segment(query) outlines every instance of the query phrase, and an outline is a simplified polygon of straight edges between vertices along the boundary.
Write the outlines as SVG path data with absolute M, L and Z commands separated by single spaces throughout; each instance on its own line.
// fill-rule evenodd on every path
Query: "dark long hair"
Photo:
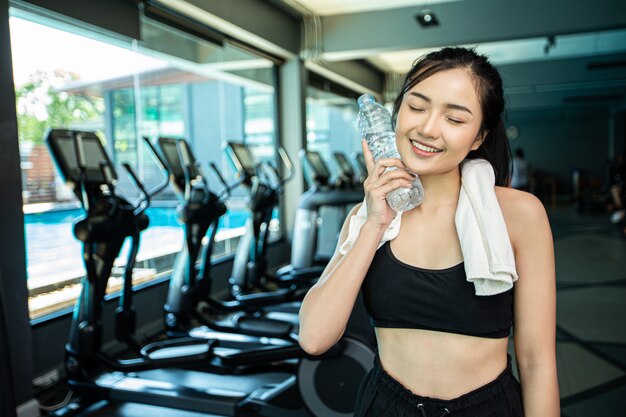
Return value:
M 441 71 L 453 69 L 465 69 L 471 73 L 478 96 L 483 115 L 483 121 L 478 135 L 486 133 L 482 144 L 478 149 L 469 153 L 466 159 L 474 159 L 481 158 L 487 160 L 492 166 L 495 173 L 496 185 L 503 186 L 508 185 L 510 178 L 510 170 L 511 152 L 504 125 L 503 116 L 505 104 L 501 76 L 495 67 L 490 63 L 486 57 L 477 53 L 472 49 L 456 47 L 452 48 L 445 48 L 428 54 L 417 60 L 406 75 L 403 86 L 394 103 L 393 114 L 393 121 L 395 126 L 398 113 L 404 97 L 407 92 L 416 85 L 431 76 Z

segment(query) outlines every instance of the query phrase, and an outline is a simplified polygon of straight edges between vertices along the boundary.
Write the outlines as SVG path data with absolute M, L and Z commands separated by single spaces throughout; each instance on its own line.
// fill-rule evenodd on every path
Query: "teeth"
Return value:
M 415 141 L 411 141 L 412 144 L 417 148 L 423 151 L 432 153 L 441 152 L 442 150 L 426 146 L 419 143 Z

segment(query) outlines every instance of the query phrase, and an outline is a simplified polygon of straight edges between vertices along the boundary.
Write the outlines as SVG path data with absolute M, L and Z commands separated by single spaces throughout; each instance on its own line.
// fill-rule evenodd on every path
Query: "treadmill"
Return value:
M 66 346 L 66 373 L 69 386 L 87 405 L 103 400 L 140 403 L 213 414 L 232 416 L 311 416 L 301 402 L 293 399 L 293 392 L 285 393 L 284 386 L 292 386 L 295 376 L 286 372 L 269 372 L 246 375 L 219 375 L 183 369 L 188 366 L 209 364 L 220 359 L 214 353 L 219 341 L 181 338 L 142 346 L 133 338 L 136 313 L 132 308 L 132 271 L 138 249 L 140 233 L 147 228 L 149 221 L 144 212 L 154 194 L 165 185 L 149 193 L 128 164 L 123 165 L 143 195 L 138 204 L 132 204 L 116 192 L 117 174 L 98 136 L 93 132 L 59 129 L 47 131 L 46 140 L 51 154 L 62 176 L 71 187 L 86 213 L 74 223 L 74 234 L 83 244 L 83 256 L 87 273 L 82 280 L 82 290 L 75 306 L 69 340 Z M 113 264 L 126 237 L 130 239 L 131 245 L 124 273 L 124 284 L 115 321 L 116 338 L 126 344 L 135 357 L 128 359 L 120 359 L 109 356 L 102 349 L 102 313 L 106 288 Z M 179 352 L 188 348 L 189 354 Z

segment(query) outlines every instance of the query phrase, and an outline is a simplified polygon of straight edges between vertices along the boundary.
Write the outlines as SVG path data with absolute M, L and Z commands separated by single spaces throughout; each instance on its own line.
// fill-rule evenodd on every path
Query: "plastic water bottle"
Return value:
M 358 120 L 359 130 L 367 143 L 375 161 L 377 161 L 382 158 L 394 158 L 401 159 L 396 147 L 395 140 L 395 135 L 392 125 L 392 117 L 388 110 L 383 106 L 376 102 L 372 96 L 365 94 L 358 98 L 359 109 Z M 410 188 L 398 188 L 387 194 L 386 199 L 390 207 L 397 212 L 402 212 L 412 209 L 420 204 L 423 200 L 424 192 L 421 182 L 416 175 Z M 397 169 L 397 167 L 387 168 L 387 171 Z

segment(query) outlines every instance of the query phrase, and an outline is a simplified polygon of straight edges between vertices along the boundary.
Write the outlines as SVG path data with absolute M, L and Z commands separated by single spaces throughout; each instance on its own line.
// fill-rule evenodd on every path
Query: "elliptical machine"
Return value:
M 318 152 L 302 151 L 301 155 L 305 168 L 305 172 L 313 185 L 300 199 L 295 221 L 290 264 L 281 268 L 275 274 L 269 273 L 267 265 L 267 242 L 269 226 L 273 210 L 278 204 L 283 185 L 292 175 L 292 164 L 285 152 L 279 147 L 279 153 L 288 174 L 274 183 L 267 176 L 262 174 L 264 168 L 273 172 L 275 177 L 280 178 L 275 168 L 268 164 L 257 164 L 249 148 L 245 144 L 229 142 L 225 148 L 230 160 L 243 184 L 249 191 L 249 208 L 252 216 L 246 224 L 246 232 L 238 244 L 233 269 L 229 283 L 234 296 L 259 289 L 267 291 L 266 282 L 276 283 L 280 286 L 296 285 L 304 289 L 298 296 L 303 296 L 309 286 L 313 284 L 322 272 L 328 259 L 315 259 L 315 250 L 317 243 L 317 223 L 320 208 L 324 206 L 343 206 L 360 202 L 363 198 L 362 191 L 346 189 L 334 189 L 330 187 L 330 172 Z
M 250 194 L 249 206 L 252 214 L 246 225 L 246 232 L 238 244 L 231 277 L 229 281 L 233 295 L 236 299 L 247 291 L 266 290 L 265 282 L 276 282 L 283 285 L 296 283 L 305 290 L 301 295 L 305 294 L 309 284 L 319 277 L 324 268 L 315 265 L 292 270 L 282 275 L 273 275 L 268 272 L 266 255 L 268 231 L 273 209 L 277 204 L 284 183 L 291 175 L 291 162 L 285 152 L 279 147 L 279 153 L 288 173 L 282 179 L 274 167 L 266 166 L 279 180 L 273 183 L 268 177 L 263 175 L 261 164 L 256 164 L 251 151 L 245 144 L 230 142 L 224 147 L 243 184 L 249 188 Z M 297 382 L 304 402 L 315 416 L 338 417 L 352 415 L 357 389 L 364 374 L 370 369 L 374 355 L 375 336 L 360 296 L 358 297 L 343 338 L 329 352 L 331 359 L 304 356 L 299 362 Z M 348 204 L 354 201 L 362 201 L 362 193 L 353 193 L 343 190 L 339 193 L 326 194 L 337 204 Z M 299 310 L 299 303 L 265 307 L 266 311 L 293 314 Z M 311 192 L 304 207 L 314 207 L 318 198 L 328 203 L 329 199 L 316 196 Z M 342 394 L 337 396 L 328 394 L 333 392 Z
M 317 271 L 318 277 L 322 273 L 329 259 L 325 257 L 316 257 L 316 253 L 318 238 L 318 229 L 320 209 L 324 207 L 342 207 L 355 204 L 363 200 L 363 191 L 347 187 L 347 177 L 340 180 L 335 184 L 331 183 L 331 173 L 319 152 L 307 150 L 300 150 L 300 156 L 304 169 L 305 176 L 311 186 L 300 198 L 294 224 L 294 230 L 292 239 L 291 256 L 290 264 L 278 269 L 276 275 L 280 277 L 294 275 L 303 270 Z
M 320 275 L 318 269 L 310 270 L 302 270 L 295 274 L 282 276 L 271 274 L 268 269 L 267 260 L 267 252 L 270 223 L 274 209 L 278 206 L 280 197 L 284 189 L 284 183 L 293 176 L 292 162 L 282 148 L 278 148 L 278 152 L 285 168 L 286 174 L 283 178 L 270 163 L 256 163 L 251 151 L 244 143 L 228 142 L 225 147 L 226 153 L 242 185 L 248 189 L 248 205 L 250 216 L 245 225 L 245 232 L 238 242 L 231 275 L 229 282 L 232 296 L 236 298 L 244 294 L 260 291 L 270 291 L 268 284 L 274 283 L 287 288 L 316 278 Z M 303 296 L 302 292 L 297 296 Z
M 340 175 L 345 178 L 348 188 L 359 190 L 362 192 L 363 188 L 362 184 L 363 180 L 361 178 L 356 172 L 354 168 L 350 163 L 345 153 L 340 151 L 334 151 L 333 155 L 335 162 L 339 169 Z
M 364 156 L 362 152 L 356 152 L 352 154 L 353 157 L 359 172 L 358 174 L 359 182 L 362 184 L 367 177 L 368 173 L 367 172 L 366 162 L 365 164 Z
M 360 381 L 371 366 L 373 358 L 373 332 L 367 321 L 352 319 L 344 338 L 327 353 L 319 357 L 310 357 L 297 345 L 297 335 L 288 330 L 289 338 L 282 338 L 280 329 L 291 329 L 291 325 L 280 320 L 269 319 L 259 312 L 252 313 L 253 309 L 282 301 L 282 296 L 274 296 L 270 293 L 240 293 L 231 301 L 214 300 L 210 295 L 210 265 L 211 250 L 218 218 L 223 209 L 214 201 L 218 196 L 206 197 L 210 191 L 188 143 L 181 139 L 160 138 L 158 143 L 175 190 L 183 198 L 179 212 L 184 214 L 181 218 L 185 222 L 185 234 L 188 247 L 194 242 L 207 240 L 199 268 L 195 268 L 195 258 L 183 255 L 176 262 L 172 277 L 166 310 L 170 320 L 192 336 L 218 339 L 217 352 L 223 346 L 232 347 L 238 351 L 221 358 L 222 364 L 237 372 L 243 366 L 254 369 L 286 369 L 279 361 L 284 361 L 294 364 L 292 378 L 273 391 L 275 397 L 280 393 L 283 399 L 290 398 L 290 403 L 303 403 L 312 415 L 319 417 L 347 417 L 352 415 L 355 398 Z M 215 320 L 215 313 L 223 313 L 222 304 L 234 308 L 238 305 L 243 311 L 227 319 Z M 257 174 L 259 169 L 246 161 L 252 161 L 251 154 L 239 154 L 244 162 L 241 167 Z M 226 194 L 246 178 L 245 174 L 233 185 L 226 184 L 216 167 L 211 166 L 226 189 Z M 265 337 L 257 338 L 243 337 L 222 332 L 233 332 Z M 199 328 L 191 328 L 193 318 L 204 325 Z M 198 225 L 203 221 L 212 223 L 212 229 Z M 262 218 L 268 222 L 271 217 L 271 211 Z M 222 324 L 229 321 L 238 325 L 229 327 Z M 192 248 L 188 253 L 199 253 Z M 284 294 L 286 290 L 278 290 L 279 294 Z M 362 312 L 358 305 L 354 311 Z M 238 157 L 233 163 L 241 162 Z M 196 215 L 195 210 L 204 215 Z
M 242 348 L 250 348 L 251 344 L 266 345 L 294 344 L 292 323 L 271 319 L 260 313 L 263 307 L 289 301 L 296 289 L 283 289 L 266 293 L 240 294 L 233 300 L 225 301 L 212 296 L 211 257 L 219 220 L 227 211 L 223 200 L 230 194 L 230 190 L 240 184 L 242 180 L 230 185 L 226 183 L 214 163 L 210 165 L 225 189 L 220 197 L 209 190 L 207 181 L 189 145 L 186 140 L 160 137 L 157 143 L 174 189 L 181 202 L 177 210 L 178 216 L 184 227 L 185 244 L 182 251 L 177 255 L 172 272 L 165 310 L 165 324 L 170 336 L 189 336 L 242 342 Z M 259 337 L 255 338 L 236 337 L 233 333 Z M 205 327 L 199 328 L 193 321 L 197 321 Z
M 116 193 L 117 174 L 96 133 L 57 129 L 48 132 L 46 139 L 51 154 L 62 176 L 70 185 L 86 213 L 85 217 L 74 223 L 74 234 L 83 244 L 83 254 L 87 274 L 82 281 L 82 290 L 75 307 L 69 341 L 66 346 L 66 367 L 68 383 L 85 401 L 116 400 L 163 406 L 186 410 L 232 416 L 290 416 L 307 417 L 311 415 L 296 396 L 295 377 L 292 372 L 266 372 L 247 375 L 218 375 L 169 367 L 197 366 L 229 361 L 236 366 L 255 360 L 261 352 L 253 351 L 246 355 L 217 357 L 215 351 L 218 341 L 210 339 L 185 338 L 162 341 L 143 346 L 134 338 L 136 314 L 132 307 L 132 271 L 138 249 L 140 233 L 148 227 L 148 218 L 144 212 L 151 197 L 166 184 L 148 193 L 128 164 L 124 166 L 143 195 L 141 202 L 135 206 Z M 116 338 L 127 345 L 137 356 L 131 359 L 118 359 L 105 354 L 102 349 L 102 316 L 105 292 L 114 262 L 126 237 L 131 239 L 131 244 L 124 275 L 124 284 L 115 321 Z

